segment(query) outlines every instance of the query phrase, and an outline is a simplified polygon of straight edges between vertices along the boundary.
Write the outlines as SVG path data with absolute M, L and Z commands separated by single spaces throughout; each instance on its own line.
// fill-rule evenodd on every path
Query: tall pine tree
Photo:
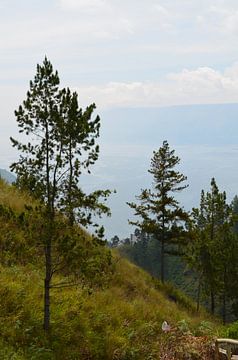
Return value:
M 161 244 L 161 254 L 160 263 L 161 281 L 165 282 L 165 253 L 171 250 L 171 245 L 178 245 L 184 230 L 183 224 L 187 219 L 187 213 L 180 207 L 179 203 L 172 194 L 180 192 L 188 186 L 183 184 L 187 179 L 186 176 L 175 170 L 175 168 L 180 162 L 179 157 L 175 156 L 175 151 L 170 149 L 167 141 L 164 141 L 162 147 L 160 147 L 158 151 L 154 151 L 149 172 L 153 177 L 153 185 L 152 189 L 144 189 L 138 197 L 139 204 L 135 203 L 127 203 L 135 211 L 135 215 L 141 218 L 137 221 L 130 221 L 130 223 L 140 228 L 145 232 L 153 235 Z
M 52 254 L 53 243 L 55 239 L 54 233 L 56 226 L 56 216 L 61 210 L 68 218 L 71 227 L 77 219 L 84 226 L 93 224 L 91 213 L 109 214 L 109 208 L 100 202 L 100 197 L 107 198 L 110 192 L 98 190 L 87 196 L 80 187 L 79 178 L 83 169 L 88 169 L 98 158 L 99 148 L 95 141 L 99 135 L 100 121 L 99 117 L 92 119 L 93 112 L 95 108 L 94 104 L 87 107 L 85 111 L 79 108 L 76 93 L 71 94 L 69 89 L 59 90 L 59 77 L 57 71 L 53 70 L 52 65 L 46 57 L 42 65 L 37 65 L 37 71 L 34 80 L 30 82 L 30 88 L 27 94 L 27 98 L 15 113 L 20 133 L 24 134 L 29 140 L 25 143 L 11 138 L 12 143 L 20 152 L 20 159 L 11 165 L 11 169 L 17 173 L 17 187 L 27 190 L 43 204 L 41 214 L 44 219 L 43 223 L 42 242 L 44 246 L 45 264 L 44 303 L 44 329 L 48 332 L 50 325 L 50 293 L 52 277 L 54 273 Z M 97 233 L 102 236 L 102 229 Z

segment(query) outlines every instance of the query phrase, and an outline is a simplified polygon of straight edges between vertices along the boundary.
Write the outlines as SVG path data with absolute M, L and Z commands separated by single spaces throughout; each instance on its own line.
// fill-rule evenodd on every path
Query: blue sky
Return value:
M 231 198 L 236 192 L 236 182 L 237 176 L 234 165 L 234 153 L 235 135 L 238 131 L 238 122 L 233 120 L 231 125 L 229 116 L 238 117 L 238 109 L 232 107 L 222 113 L 222 127 L 217 123 L 210 123 L 208 114 L 212 116 L 210 109 L 205 117 L 207 126 L 204 131 L 212 136 L 203 136 L 202 129 L 192 136 L 186 130 L 186 118 L 183 122 L 178 110 L 171 110 L 168 118 L 164 112 L 163 127 L 158 126 L 158 144 L 155 143 L 154 133 L 128 123 L 118 133 L 118 125 L 124 118 L 129 119 L 130 112 L 137 108 L 152 109 L 177 106 L 189 106 L 193 104 L 225 104 L 238 103 L 238 0 L 54 0 L 0 0 L 0 101 L 1 105 L 0 124 L 0 168 L 7 168 L 12 161 L 16 159 L 16 154 L 11 147 L 8 137 L 17 135 L 14 111 L 24 99 L 30 81 L 35 75 L 36 64 L 41 62 L 46 54 L 59 72 L 62 85 L 78 91 L 80 103 L 83 107 L 92 102 L 96 103 L 98 113 L 105 117 L 105 128 L 102 127 L 102 149 L 100 162 L 93 174 L 92 185 L 97 180 L 102 185 L 113 187 L 117 184 L 117 171 L 120 167 L 126 181 L 124 194 L 114 202 L 113 207 L 117 212 L 120 201 L 124 200 L 133 187 L 133 176 L 135 176 L 137 189 L 145 185 L 148 179 L 143 172 L 147 169 L 153 148 L 160 146 L 165 137 L 181 154 L 185 159 L 185 172 L 190 175 L 199 193 L 205 182 L 209 183 L 214 163 L 216 168 L 214 171 L 224 186 L 226 173 Z M 191 112 L 185 112 L 191 119 L 190 126 L 200 121 L 198 108 L 192 108 Z M 127 234 L 126 216 L 117 228 L 125 229 L 120 233 Z M 194 166 L 195 160 L 200 157 L 200 171 L 198 175 Z M 169 139 L 172 118 L 177 130 Z M 153 116 L 148 111 L 145 121 L 154 122 Z M 142 161 L 140 172 L 136 173 L 134 165 Z M 110 234 L 117 229 L 114 221 L 111 225 Z M 110 168 L 110 161 L 118 164 L 118 168 Z M 191 204 L 192 193 L 188 193 L 187 204 Z M 120 108 L 127 108 L 126 116 L 120 113 Z M 110 141 L 117 134 L 120 141 Z M 212 126 L 216 127 L 216 133 L 213 137 Z M 202 159 L 206 159 L 206 163 L 202 169 Z M 140 139 L 138 143 L 133 142 L 135 138 Z

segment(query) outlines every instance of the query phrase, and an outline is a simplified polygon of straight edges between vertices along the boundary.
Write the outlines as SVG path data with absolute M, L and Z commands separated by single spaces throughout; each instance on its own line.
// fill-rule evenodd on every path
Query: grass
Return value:
M 168 321 L 173 328 L 180 328 L 181 332 L 197 333 L 199 328 L 205 327 L 199 335 L 210 332 L 215 333 L 217 324 L 210 322 L 206 324 L 203 316 L 187 311 L 183 306 L 170 301 L 163 292 L 156 289 L 150 276 L 127 261 L 114 254 L 115 270 L 108 287 L 92 290 L 80 286 L 52 291 L 52 326 L 50 338 L 46 337 L 42 329 L 43 289 L 43 274 L 41 270 L 31 266 L 5 268 L 1 266 L 0 299 L 1 339 L 9 354 L 14 350 L 14 355 L 18 359 L 69 359 L 91 359 L 95 360 L 110 359 L 160 359 L 161 352 L 168 340 L 166 334 L 162 333 L 161 326 L 164 320 Z M 13 355 L 4 355 L 6 359 L 11 359 Z
M 192 341 L 194 335 L 213 337 L 220 328 L 219 324 L 210 318 L 203 312 L 196 314 L 194 303 L 169 285 L 163 285 L 141 269 L 119 256 L 116 251 L 112 253 L 112 264 L 106 277 L 101 277 L 100 285 L 82 282 L 75 286 L 51 290 L 51 333 L 47 337 L 42 329 L 43 317 L 43 295 L 44 273 L 41 261 L 32 260 L 32 249 L 24 251 L 25 261 L 2 261 L 0 268 L 0 359 L 85 360 L 146 360 L 161 359 L 165 352 L 177 354 L 175 358 L 171 355 L 170 359 L 183 359 L 183 350 L 188 338 Z M 0 181 L 0 204 L 11 207 L 15 212 L 20 214 L 24 209 L 24 204 L 30 202 L 29 197 L 18 193 L 14 188 Z M 1 244 L 7 239 L 11 243 L 13 234 L 17 234 L 13 241 L 24 241 L 24 232 L 5 218 L 0 218 L 0 225 L 4 230 L 0 236 Z M 168 321 L 174 331 L 169 334 L 163 333 L 161 327 L 163 320 Z M 59 274 L 53 279 L 57 283 L 65 280 L 64 274 Z M 190 346 L 190 350 L 196 352 L 189 358 L 193 359 L 198 351 L 196 347 Z M 169 295 L 176 296 L 176 303 L 170 300 Z M 76 265 L 80 268 L 81 264 Z
M 0 204 L 3 205 L 8 206 L 15 211 L 18 212 L 24 211 L 25 204 L 29 204 L 28 205 L 32 204 L 32 199 L 26 193 L 20 192 L 13 186 L 7 184 L 4 180 L 0 178 Z

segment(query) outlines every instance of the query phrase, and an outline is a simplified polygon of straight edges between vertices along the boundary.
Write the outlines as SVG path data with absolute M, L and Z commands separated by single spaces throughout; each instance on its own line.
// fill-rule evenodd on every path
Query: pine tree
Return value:
M 161 281 L 164 282 L 165 278 L 165 253 L 171 250 L 171 245 L 179 244 L 179 238 L 181 241 L 181 234 L 183 234 L 183 224 L 187 219 L 187 214 L 179 205 L 178 201 L 174 198 L 173 194 L 183 190 L 189 185 L 183 185 L 184 181 L 186 181 L 187 177 L 174 169 L 180 162 L 179 157 L 175 156 L 175 151 L 170 149 L 167 141 L 164 141 L 162 146 L 158 151 L 154 151 L 149 172 L 153 177 L 153 189 L 144 189 L 137 198 L 139 200 L 139 204 L 133 203 L 127 203 L 131 208 L 135 210 L 135 215 L 142 219 L 138 221 L 130 221 L 130 223 L 140 228 L 145 232 L 153 235 L 161 243 L 161 256 L 160 260 L 161 276 Z
M 41 214 L 44 218 L 43 225 L 44 229 L 42 241 L 44 245 L 45 264 L 44 309 L 44 329 L 48 332 L 50 325 L 50 296 L 51 282 L 53 274 L 52 243 L 55 239 L 54 234 L 56 227 L 56 216 L 60 210 L 68 217 L 71 226 L 77 221 L 84 226 L 92 224 L 92 213 L 109 214 L 109 208 L 100 202 L 100 197 L 107 198 L 110 192 L 98 190 L 87 196 L 80 187 L 79 178 L 83 169 L 88 169 L 98 158 L 99 149 L 94 140 L 99 136 L 100 120 L 98 116 L 92 121 L 91 117 L 95 108 L 94 104 L 87 107 L 85 111 L 79 108 L 76 93 L 71 94 L 69 89 L 59 90 L 59 77 L 57 71 L 53 70 L 52 64 L 45 58 L 42 66 L 38 65 L 34 81 L 30 81 L 30 89 L 27 93 L 27 98 L 15 113 L 20 133 L 24 134 L 30 139 L 26 144 L 11 138 L 12 143 L 20 152 L 20 159 L 11 165 L 11 169 L 17 173 L 17 186 L 28 191 L 42 203 Z M 102 235 L 103 229 L 98 229 L 98 237 Z
M 237 246 L 237 240 L 234 236 L 233 229 L 233 217 L 231 207 L 226 203 L 226 192 L 220 192 L 214 178 L 211 179 L 211 189 L 206 193 L 202 189 L 200 204 L 200 208 L 194 208 L 191 215 L 190 232 L 190 242 L 187 249 L 186 256 L 189 263 L 192 268 L 197 274 L 199 282 L 199 295 L 201 287 L 210 298 L 211 314 L 215 313 L 216 302 L 221 298 L 222 304 L 222 309 L 223 321 L 226 322 L 226 312 L 229 283 L 231 277 L 227 275 L 233 273 L 232 268 L 236 267 L 234 260 L 234 250 Z M 200 300 L 198 295 L 198 305 Z

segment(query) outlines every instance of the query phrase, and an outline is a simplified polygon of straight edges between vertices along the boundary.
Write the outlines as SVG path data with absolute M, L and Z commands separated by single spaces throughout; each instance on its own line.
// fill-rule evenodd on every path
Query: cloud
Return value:
M 181 105 L 198 104 L 221 103 L 227 103 L 238 102 L 238 62 L 223 72 L 217 71 L 209 67 L 201 67 L 194 70 L 185 69 L 180 72 L 169 74 L 162 82 L 111 82 L 104 85 L 96 86 L 82 87 L 77 89 L 83 104 L 94 100 L 100 108 L 120 107 L 153 106 L 166 106 Z
M 208 2 L 208 6 L 203 8 L 199 15 L 197 17 L 197 21 L 199 25 L 205 27 L 203 28 L 209 29 L 212 33 L 216 33 L 219 38 L 222 34 L 224 37 L 231 36 L 236 38 L 238 34 L 238 3 L 233 1 L 229 1 L 216 1 L 218 2 L 210 1 Z
M 83 16 L 88 15 L 94 20 L 95 27 L 100 24 L 107 32 L 112 34 L 116 31 L 119 37 L 118 29 L 120 29 L 122 33 L 133 34 L 139 34 L 145 32 L 150 32 L 151 30 L 162 29 L 165 31 L 171 29 L 175 14 L 167 9 L 166 6 L 157 1 L 149 0 L 148 2 L 131 0 L 130 2 L 123 0 L 119 1 L 111 0 L 59 0 L 59 6 L 62 11 L 76 14 L 81 20 L 81 26 L 85 19 Z
M 107 0 L 59 0 L 59 6 L 62 12 L 68 12 L 75 15 L 79 21 L 77 23 L 78 29 L 77 33 L 82 30 L 82 33 L 91 37 L 93 36 L 96 39 L 111 39 L 118 38 L 124 34 L 133 34 L 133 28 L 132 19 L 127 16 L 128 12 L 124 8 L 123 3 L 117 6 L 115 2 Z M 91 29 L 87 28 L 89 23 L 91 24 Z M 86 33 L 84 32 L 84 28 L 87 29 Z
M 74 10 L 83 11 L 92 11 L 94 12 L 99 10 L 103 10 L 107 9 L 109 5 L 107 1 L 103 0 L 60 0 L 60 5 L 63 10 L 71 10 L 76 11 Z
M 26 85 L 35 70 L 35 64 L 41 61 L 46 53 L 64 78 L 63 82 L 70 86 L 74 83 L 85 103 L 94 101 L 102 107 L 125 106 L 162 106 L 182 104 L 237 101 L 237 82 L 238 68 L 237 64 L 224 71 L 216 70 L 233 59 L 238 59 L 236 36 L 229 36 L 228 30 L 235 34 L 235 27 L 238 22 L 238 3 L 234 1 L 212 0 L 191 1 L 157 0 L 140 1 L 112 0 L 58 0 L 51 2 L 43 0 L 45 9 L 33 12 L 34 5 L 28 6 L 29 0 L 22 0 L 21 16 L 10 13 L 5 2 L 5 12 L 8 11 L 8 18 L 1 14 L 0 31 L 5 35 L 0 41 L 0 50 L 2 54 L 0 79 L 3 84 L 19 81 Z M 80 82 L 88 85 L 79 87 Z
M 157 57 L 158 67 L 163 60 L 163 65 L 170 61 L 169 57 L 173 50 L 183 58 L 184 66 L 189 65 L 185 54 L 195 52 L 199 48 L 202 56 L 207 58 L 213 53 L 218 53 L 225 57 L 229 50 L 233 55 L 232 59 L 238 58 L 236 47 L 236 38 L 232 40 L 228 37 L 231 31 L 234 35 L 238 26 L 238 4 L 232 1 L 206 0 L 194 1 L 182 0 L 178 2 L 171 0 L 129 0 L 57 0 L 50 2 L 42 0 L 42 7 L 27 0 L 23 0 L 14 8 L 14 0 L 9 0 L 9 6 L 6 1 L 2 1 L 0 6 L 1 10 L 0 32 L 5 35 L 0 41 L 0 50 L 5 57 L 7 52 L 15 50 L 19 56 L 24 49 L 26 56 L 33 53 L 53 53 L 60 57 L 65 57 L 69 54 L 80 59 L 82 54 L 89 45 L 99 47 L 100 55 L 107 52 L 109 48 L 113 48 L 113 55 L 117 54 L 115 61 L 120 67 L 120 63 L 127 60 L 122 54 L 126 47 L 131 58 L 136 54 L 138 61 L 146 64 L 147 58 Z M 196 60 L 196 55 L 192 56 Z

